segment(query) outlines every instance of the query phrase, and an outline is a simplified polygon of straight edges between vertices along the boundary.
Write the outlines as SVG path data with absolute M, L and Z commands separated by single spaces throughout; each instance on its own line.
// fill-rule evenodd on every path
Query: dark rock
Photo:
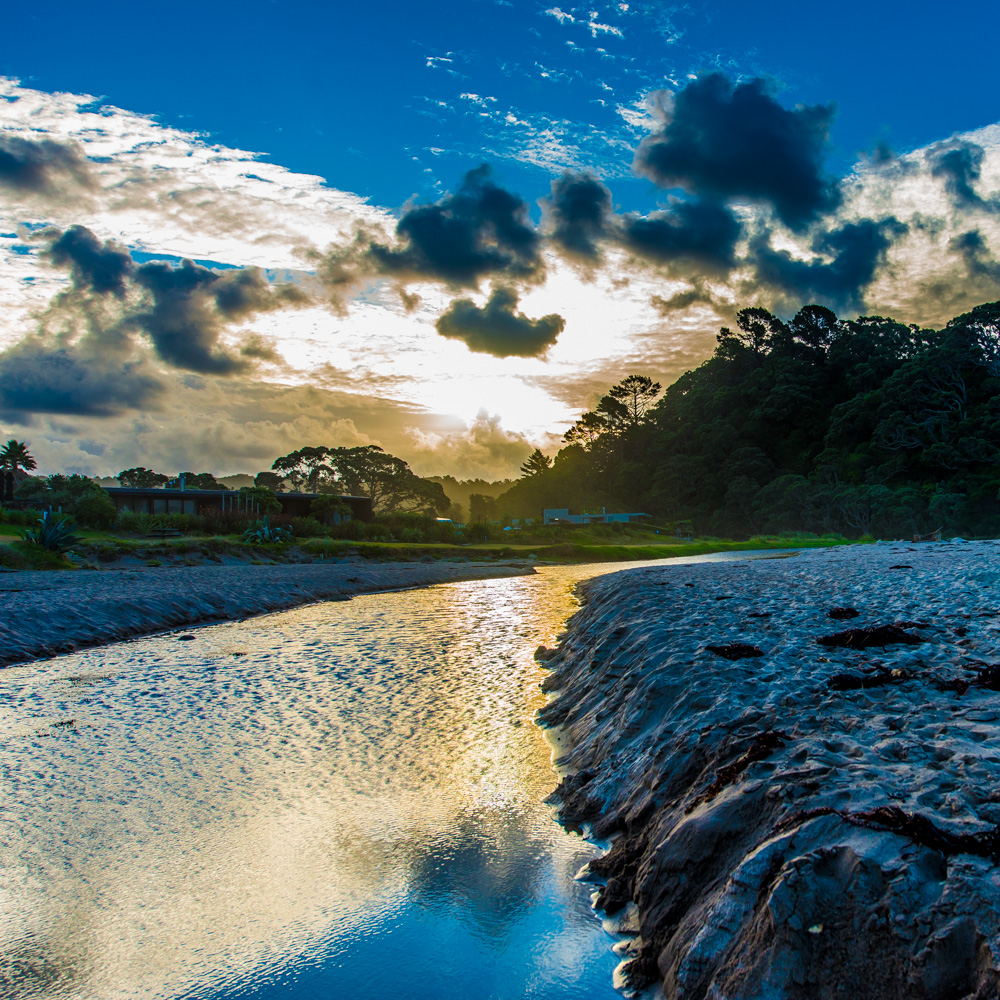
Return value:
M 861 613 L 852 607 L 834 607 L 828 611 L 828 617 L 836 620 L 851 619 L 859 616 Z
M 594 903 L 594 908 L 602 910 L 609 916 L 618 912 L 631 901 L 631 897 L 628 886 L 624 880 L 617 878 L 611 878 L 598 896 Z
M 836 674 L 828 680 L 827 686 L 829 690 L 836 691 L 857 690 L 875 688 L 895 683 L 900 683 L 912 679 L 912 675 L 909 671 L 899 670 L 888 670 L 879 668 L 875 672 L 861 675 L 844 673 Z
M 921 644 L 924 640 L 905 631 L 897 625 L 891 624 L 857 629 L 850 629 L 817 638 L 817 643 L 825 646 L 861 649 L 877 646 L 882 647 L 891 644 Z
M 186 634 L 178 637 L 178 641 L 190 641 L 196 638 L 193 634 Z
M 743 643 L 731 643 L 724 645 L 709 645 L 704 648 L 723 657 L 728 660 L 736 661 L 744 658 L 765 656 L 764 652 L 758 647 Z

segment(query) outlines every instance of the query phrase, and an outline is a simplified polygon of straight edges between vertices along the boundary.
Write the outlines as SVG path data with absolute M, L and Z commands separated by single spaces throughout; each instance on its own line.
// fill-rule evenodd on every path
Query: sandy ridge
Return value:
M 993 998 L 1000 992 L 1000 829 L 1000 692 L 975 685 L 986 665 L 1000 661 L 1000 543 L 898 544 L 816 550 L 787 559 L 639 569 L 584 583 L 584 601 L 554 659 L 546 687 L 556 692 L 540 720 L 558 729 L 565 777 L 554 796 L 564 821 L 588 824 L 594 838 L 615 838 L 609 853 L 590 866 L 602 886 L 594 901 L 618 926 L 636 934 L 618 974 L 622 984 L 636 989 L 659 979 L 668 998 L 851 998 L 855 1000 Z M 924 641 L 862 650 L 821 646 L 815 639 L 841 630 L 895 622 Z M 763 655 L 730 661 L 706 648 L 736 642 L 759 647 Z M 881 686 L 851 690 L 838 677 L 883 679 Z M 847 605 L 862 613 L 852 620 L 831 620 L 828 610 Z
M 356 594 L 421 586 L 454 581 L 518 575 L 534 572 L 530 567 L 512 564 L 477 564 L 441 561 L 424 563 L 382 563 L 328 562 L 319 564 L 202 566 L 173 568 L 138 568 L 119 571 L 16 572 L 0 574 L 0 666 L 198 623 L 240 618 L 324 600 L 344 600 Z

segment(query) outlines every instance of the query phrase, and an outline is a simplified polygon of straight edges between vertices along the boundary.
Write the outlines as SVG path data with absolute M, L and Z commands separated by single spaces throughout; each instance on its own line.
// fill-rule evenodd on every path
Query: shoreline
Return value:
M 0 668 L 180 628 L 251 617 L 324 601 L 349 600 L 352 596 L 453 582 L 533 574 L 533 566 L 509 562 L 485 564 L 443 561 L 423 563 L 373 563 L 351 562 L 300 564 L 199 566 L 170 568 L 131 567 L 127 569 L 90 572 L 76 570 L 12 571 L 0 575 Z
M 737 1000 L 853 997 L 864 1000 L 995 996 L 1000 983 L 1000 677 L 989 670 L 1000 658 L 1000 542 L 872 545 L 800 553 L 795 559 L 640 568 L 589 580 L 581 588 L 583 603 L 545 667 L 552 670 L 542 686 L 552 694 L 537 722 L 557 730 L 562 751 L 552 762 L 562 780 L 550 799 L 564 824 L 583 827 L 591 840 L 612 842 L 584 877 L 599 884 L 594 903 L 608 925 L 631 930 L 615 984 L 634 992 L 659 982 L 667 996 Z M 911 640 L 882 636 L 885 646 L 843 647 L 817 642 L 841 631 L 896 624 Z M 830 610 L 856 608 L 856 618 L 833 618 Z

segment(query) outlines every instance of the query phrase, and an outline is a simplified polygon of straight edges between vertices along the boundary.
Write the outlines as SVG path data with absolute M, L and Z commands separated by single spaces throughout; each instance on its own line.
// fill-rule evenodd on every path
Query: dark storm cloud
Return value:
M 741 233 L 740 223 L 727 209 L 721 206 L 699 202 L 682 202 L 663 212 L 653 213 L 645 217 L 625 215 L 620 222 L 622 244 L 631 250 L 659 262 L 689 260 L 705 268 L 726 271 L 734 265 L 734 247 Z
M 998 207 L 996 199 L 984 199 L 976 191 L 974 185 L 980 179 L 984 148 L 969 140 L 956 140 L 934 146 L 926 155 L 931 168 L 932 177 L 943 179 L 946 191 L 950 194 L 956 206 L 960 208 L 976 207 L 995 211 Z
M 484 307 L 478 307 L 469 299 L 460 299 L 453 301 L 446 312 L 437 320 L 436 327 L 439 333 L 446 338 L 463 340 L 472 351 L 491 354 L 497 357 L 521 356 L 530 357 L 540 355 L 557 340 L 565 325 L 565 320 L 556 313 L 533 320 L 516 311 L 519 296 L 510 288 L 496 288 Z
M 59 183 L 69 180 L 81 187 L 89 186 L 90 182 L 86 160 L 74 146 L 64 145 L 49 139 L 29 140 L 20 137 L 0 134 L 0 186 L 31 193 L 56 193 Z
M 136 269 L 136 282 L 152 294 L 153 304 L 150 310 L 134 314 L 129 321 L 149 335 L 158 354 L 171 365 L 201 373 L 226 375 L 245 370 L 247 361 L 222 350 L 218 343 L 226 312 L 219 302 L 231 298 L 235 316 L 242 316 L 253 310 L 244 304 L 255 295 L 253 288 L 232 287 L 225 277 L 185 259 L 180 266 L 159 262 L 149 262 Z
M 972 276 L 996 280 L 1000 280 L 1000 263 L 992 255 L 979 229 L 965 232 L 953 238 L 949 243 L 949 248 L 959 253 Z
M 832 105 L 800 106 L 792 110 L 785 109 L 771 96 L 767 83 L 759 78 L 735 86 L 723 74 L 713 73 L 694 81 L 674 95 L 662 91 L 652 96 L 659 100 L 664 124 L 641 142 L 635 157 L 634 168 L 662 188 L 678 187 L 717 202 L 740 197 L 770 203 L 781 221 L 797 231 L 838 206 L 840 199 L 835 181 L 823 174 L 822 165 L 834 110 Z
M 569 255 L 588 261 L 596 261 L 600 256 L 599 244 L 605 236 L 612 214 L 611 192 L 599 179 L 590 174 L 565 172 L 562 176 L 552 181 L 550 197 L 543 202 L 551 224 L 550 239 Z
M 810 261 L 794 258 L 788 251 L 771 249 L 766 234 L 751 241 L 751 258 L 756 265 L 756 279 L 759 284 L 769 285 L 798 302 L 817 302 L 835 309 L 854 309 L 861 306 L 863 289 L 871 282 L 893 240 L 907 231 L 906 225 L 891 217 L 877 222 L 870 220 L 848 223 L 817 238 L 813 244 L 813 251 L 833 259 L 828 261 L 819 256 Z
M 102 417 L 110 417 L 131 409 L 142 410 L 154 408 L 163 390 L 162 382 L 139 363 L 121 363 L 103 354 L 96 344 L 80 347 L 65 344 L 50 346 L 38 338 L 26 338 L 0 355 L 0 412 L 9 419 L 25 414 L 44 413 Z
M 403 278 L 439 280 L 455 287 L 476 287 L 484 276 L 501 276 L 508 280 L 522 280 L 539 276 L 542 269 L 539 247 L 540 238 L 530 221 L 527 204 L 519 197 L 494 184 L 490 179 L 490 168 L 484 165 L 467 173 L 458 192 L 446 196 L 435 204 L 416 207 L 405 213 L 396 227 L 397 236 L 406 244 L 398 250 L 375 243 L 370 244 L 369 254 L 378 272 Z
M 159 356 L 168 363 L 197 373 L 227 375 L 246 370 L 251 359 L 272 358 L 271 351 L 254 338 L 236 355 L 220 347 L 220 338 L 227 325 L 266 311 L 308 303 L 308 298 L 296 285 L 271 286 L 262 270 L 251 268 L 218 272 L 186 260 L 177 265 L 157 260 L 136 266 L 127 252 L 110 242 L 101 243 L 90 230 L 76 225 L 61 233 L 53 233 L 47 255 L 55 265 L 70 268 L 75 293 L 93 293 L 98 296 L 115 295 L 123 304 L 116 318 L 90 312 L 90 342 L 104 344 L 106 350 L 120 350 L 133 332 L 147 334 Z M 86 297 L 63 293 L 54 300 L 50 313 L 63 315 L 86 306 Z M 104 325 L 94 329 L 99 319 Z
M 622 216 L 613 213 L 611 192 L 600 180 L 590 174 L 566 172 L 552 183 L 552 196 L 543 202 L 550 225 L 550 238 L 569 258 L 588 263 L 599 262 L 603 243 L 618 245 L 657 264 L 687 260 L 711 270 L 729 270 L 734 264 L 734 247 L 741 233 L 741 225 L 728 209 L 718 204 L 695 201 L 678 202 L 669 209 L 644 216 L 631 214 Z
M 50 259 L 56 266 L 70 267 L 74 286 L 78 290 L 89 289 L 99 294 L 112 293 L 121 299 L 125 294 L 128 280 L 134 269 L 134 262 L 127 252 L 116 247 L 109 241 L 102 244 L 91 231 L 81 225 L 73 225 L 54 239 L 47 252 Z

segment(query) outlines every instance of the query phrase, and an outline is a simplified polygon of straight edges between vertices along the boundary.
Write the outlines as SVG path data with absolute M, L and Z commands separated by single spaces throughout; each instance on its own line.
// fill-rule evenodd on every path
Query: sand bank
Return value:
M 595 881 L 606 882 L 594 900 L 619 926 L 636 933 L 618 975 L 632 989 L 660 980 L 668 998 L 992 998 L 998 995 L 1000 950 L 1000 691 L 1000 672 L 988 667 L 1000 659 L 1000 542 L 840 547 L 751 562 L 637 569 L 592 580 L 583 586 L 584 602 L 554 658 L 546 687 L 555 692 L 540 721 L 558 727 L 565 777 L 555 795 L 565 821 L 586 824 L 593 838 L 614 838 L 610 851 L 590 866 Z M 816 642 L 837 632 L 897 623 L 902 627 L 878 635 L 885 647 L 850 648 Z M 856 608 L 858 617 L 832 619 L 834 608 Z M 872 633 L 851 636 L 858 647 Z
M 300 565 L 241 565 L 170 568 L 138 568 L 115 571 L 6 572 L 0 575 L 0 666 L 197 623 L 247 617 L 323 600 L 342 600 L 356 594 L 413 587 L 453 581 L 517 575 L 534 572 L 524 565 L 443 562 L 393 563 L 334 562 Z

